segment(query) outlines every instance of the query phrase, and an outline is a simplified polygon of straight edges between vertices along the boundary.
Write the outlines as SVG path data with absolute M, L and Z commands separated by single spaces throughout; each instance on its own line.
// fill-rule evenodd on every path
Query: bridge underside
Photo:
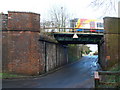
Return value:
M 101 41 L 102 36 L 103 38 L 103 34 L 79 34 L 81 33 L 77 34 L 78 38 L 73 38 L 74 33 L 68 33 L 70 34 L 66 33 L 62 34 L 64 33 L 54 33 L 54 36 L 59 43 L 64 44 L 99 44 Z

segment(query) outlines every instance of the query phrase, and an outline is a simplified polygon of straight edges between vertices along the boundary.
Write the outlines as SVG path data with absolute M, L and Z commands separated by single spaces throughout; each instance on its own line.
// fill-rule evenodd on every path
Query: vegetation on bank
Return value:
M 103 81 L 106 82 L 115 83 L 117 83 L 115 82 L 120 83 L 120 76 L 118 75 L 103 75 L 103 79 L 104 77 Z M 117 64 L 115 65 L 108 70 L 110 71 L 120 71 L 120 65 Z M 99 85 L 100 88 L 116 88 L 116 86 L 110 85 Z
M 108 79 L 109 82 L 116 82 L 116 79 L 119 80 L 120 83 L 120 76 L 109 76 Z M 110 71 L 120 71 L 119 68 L 120 70 L 120 65 L 117 64 L 111 68 Z
M 72 45 L 68 45 L 68 57 L 69 63 L 73 62 L 79 59 L 80 59 L 81 55 L 80 47 L 77 45 L 70 44 Z
M 89 47 L 85 45 L 79 44 L 71 44 L 69 45 L 68 46 L 68 57 L 69 63 L 79 60 L 82 56 L 83 54 L 86 55 L 90 53 L 91 51 Z

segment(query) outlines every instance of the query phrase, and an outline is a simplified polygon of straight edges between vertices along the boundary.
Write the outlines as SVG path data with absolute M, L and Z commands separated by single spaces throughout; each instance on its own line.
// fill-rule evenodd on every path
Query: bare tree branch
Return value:
M 51 9 L 50 8 L 50 13 L 51 19 L 54 23 L 55 27 L 66 27 L 67 23 L 66 25 L 68 18 L 69 20 L 69 16 L 68 13 L 64 7 L 55 7 Z
M 117 4 L 119 0 L 94 0 L 90 3 L 89 7 L 90 6 L 94 8 L 96 8 L 96 10 L 98 10 L 103 9 L 104 13 L 102 14 L 110 13 L 108 14 L 112 13 L 116 13 L 117 11 L 116 10 Z

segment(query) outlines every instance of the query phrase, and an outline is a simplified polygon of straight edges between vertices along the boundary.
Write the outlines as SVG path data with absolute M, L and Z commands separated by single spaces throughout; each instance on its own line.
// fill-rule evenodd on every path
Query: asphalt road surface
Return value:
M 42 77 L 32 78 L 28 79 L 16 80 L 3 80 L 3 88 L 94 88 L 94 79 L 93 75 L 95 70 L 99 69 L 99 65 L 97 64 L 98 56 L 85 56 L 81 58 L 82 59 L 72 64 L 67 65 L 63 68 L 57 71 Z

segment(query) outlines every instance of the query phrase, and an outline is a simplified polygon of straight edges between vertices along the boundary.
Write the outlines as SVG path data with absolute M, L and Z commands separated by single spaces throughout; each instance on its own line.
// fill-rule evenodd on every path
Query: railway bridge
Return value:
M 16 12 L 12 11 L 14 12 L 8 12 L 8 14 L 1 14 L 2 18 L 1 16 L 0 18 L 2 22 L 3 19 L 4 23 L 2 26 L 2 33 L 1 37 L 2 43 L 2 53 L 4 53 L 2 56 L 2 62 L 3 72 L 14 73 L 20 74 L 37 75 L 44 73 L 63 65 L 67 63 L 68 62 L 66 53 L 68 48 L 64 46 L 68 44 L 98 44 L 99 60 L 100 65 L 106 69 L 106 68 L 110 67 L 118 62 L 120 62 L 119 57 L 120 59 L 120 51 L 119 44 L 120 44 L 119 40 L 120 34 L 119 36 L 120 30 L 119 31 L 120 24 L 120 19 L 118 18 L 108 17 L 104 18 L 104 31 L 106 32 L 100 32 L 103 30 L 96 30 L 82 29 L 78 28 L 77 32 L 61 32 L 57 33 L 57 32 L 52 33 L 56 39 L 59 43 L 57 43 L 49 39 L 49 37 L 48 36 L 45 40 L 43 33 L 40 32 L 42 28 L 40 28 L 40 15 L 38 14 L 27 12 Z M 34 17 L 38 19 L 36 21 Z M 65 45 L 61 45 L 61 44 L 65 44 Z M 31 25 L 32 22 L 32 27 Z
M 102 56 L 102 52 L 99 50 L 103 48 L 101 47 L 104 41 L 103 37 L 104 39 L 104 34 L 103 30 L 99 30 L 99 33 L 98 31 L 96 32 L 92 32 L 90 31 L 91 29 L 88 30 L 91 32 L 86 31 L 82 32 L 84 31 L 74 32 L 58 32 L 54 33 L 54 36 L 56 40 L 60 43 L 65 45 L 72 44 L 97 44 L 98 46 L 98 55 L 99 53 L 98 58 L 98 62 L 101 63 L 101 60 L 100 62 Z
M 86 29 L 88 30 L 77 28 L 79 32 L 75 31 L 77 32 L 56 32 L 55 31 L 54 36 L 59 43 L 64 44 L 97 44 L 98 46 L 98 60 L 103 69 L 105 70 L 109 68 L 115 64 L 118 63 L 119 65 L 120 61 L 119 58 L 120 58 L 119 56 L 120 52 L 119 43 L 120 45 L 119 40 L 120 35 L 119 37 L 120 30 L 119 29 L 120 19 L 118 18 L 109 17 L 105 17 L 104 20 L 104 30 L 102 30 L 96 29 L 98 30 L 92 29 L 93 30 L 89 29 Z
M 79 33 L 54 33 L 54 36 L 59 43 L 64 44 L 98 44 L 102 42 L 102 39 L 104 35 L 103 33 L 83 33 L 77 32 Z

